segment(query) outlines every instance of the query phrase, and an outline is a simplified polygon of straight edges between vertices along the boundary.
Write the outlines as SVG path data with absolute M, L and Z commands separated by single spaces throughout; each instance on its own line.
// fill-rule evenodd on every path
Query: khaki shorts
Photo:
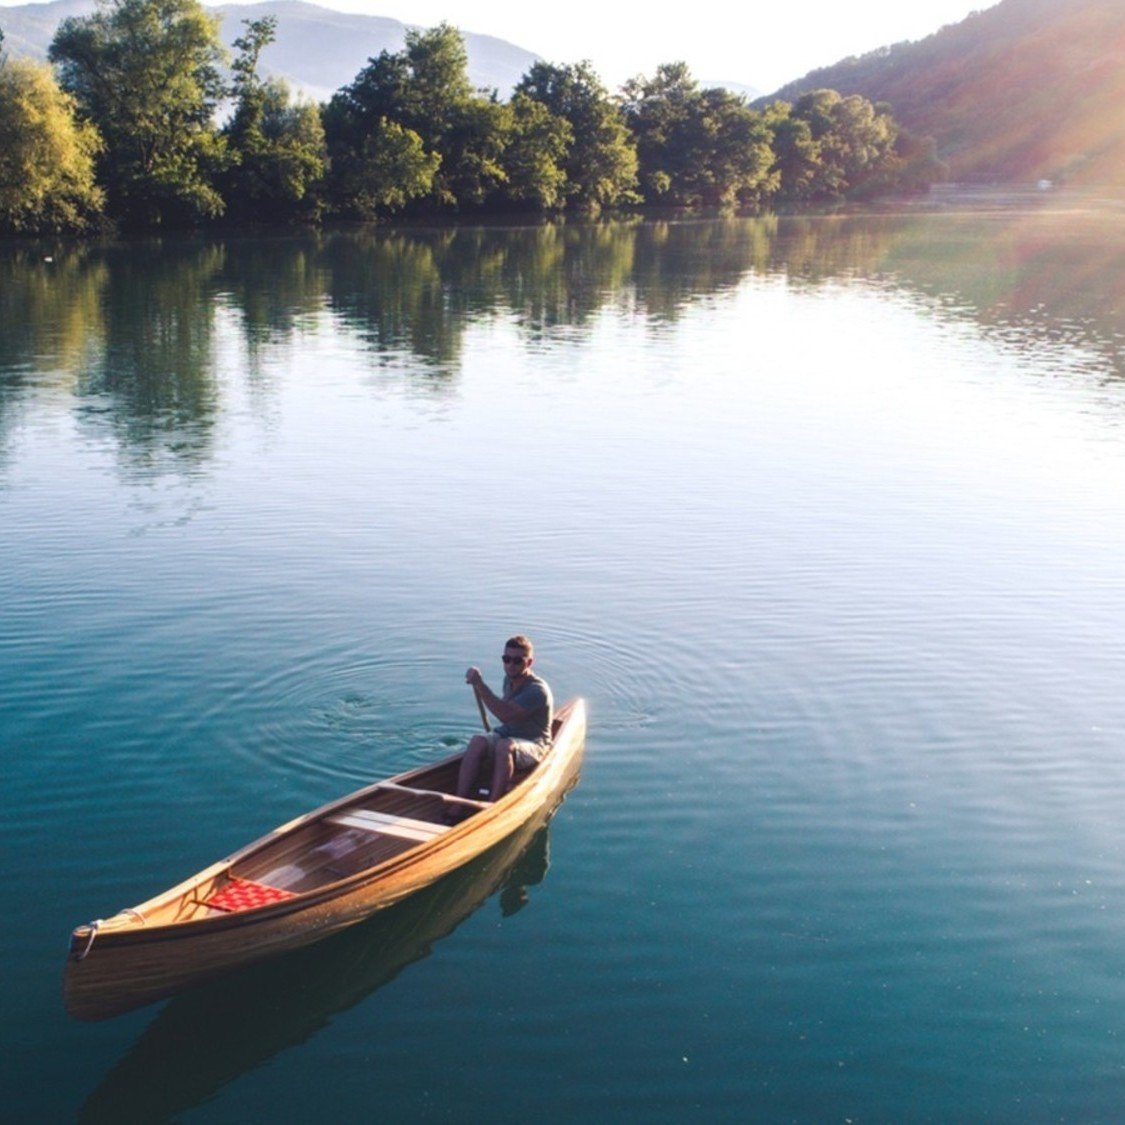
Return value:
M 489 743 L 490 755 L 494 753 L 497 741 L 502 738 L 508 738 L 512 749 L 515 768 L 519 770 L 529 770 L 541 762 L 549 748 L 548 744 L 538 743 L 502 735 L 494 730 L 483 735 Z

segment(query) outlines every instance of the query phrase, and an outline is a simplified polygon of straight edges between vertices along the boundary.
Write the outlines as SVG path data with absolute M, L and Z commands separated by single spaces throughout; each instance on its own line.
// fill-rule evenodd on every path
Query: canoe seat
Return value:
M 345 827 L 355 828 L 416 841 L 427 841 L 448 830 L 449 826 L 397 815 L 382 813 L 364 809 L 357 809 L 335 814 L 326 818 L 328 823 Z

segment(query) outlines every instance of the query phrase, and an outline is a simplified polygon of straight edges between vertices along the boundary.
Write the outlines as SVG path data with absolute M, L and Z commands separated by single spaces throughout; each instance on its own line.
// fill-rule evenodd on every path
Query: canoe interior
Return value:
M 246 879 L 301 894 L 358 873 L 425 843 L 425 830 L 413 824 L 432 825 L 435 836 L 448 829 L 444 817 L 448 805 L 439 794 L 454 794 L 459 760 L 410 779 L 410 787 L 423 792 L 411 793 L 393 789 L 377 789 L 357 803 L 347 805 L 335 815 L 316 820 L 230 867 L 230 877 Z M 397 832 L 390 822 L 386 830 L 352 826 L 340 822 L 346 815 L 365 811 L 385 814 L 404 822 Z

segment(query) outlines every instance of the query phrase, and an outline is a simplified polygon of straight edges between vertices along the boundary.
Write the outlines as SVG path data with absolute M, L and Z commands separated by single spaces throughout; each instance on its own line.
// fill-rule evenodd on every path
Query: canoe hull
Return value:
M 92 933 L 89 926 L 75 930 L 64 976 L 64 995 L 69 1013 L 79 1019 L 103 1019 L 168 996 L 187 987 L 257 961 L 308 945 L 361 921 L 437 881 L 525 827 L 546 823 L 578 778 L 585 741 L 585 710 L 581 699 L 570 704 L 550 754 L 530 776 L 505 797 L 433 839 L 396 858 L 319 889 L 264 908 L 154 927 L 125 918 L 125 924 Z M 230 863 L 303 824 L 308 824 L 349 800 L 345 797 L 263 837 L 223 863 Z M 214 868 L 192 878 L 204 883 Z M 162 898 L 136 908 L 139 915 Z

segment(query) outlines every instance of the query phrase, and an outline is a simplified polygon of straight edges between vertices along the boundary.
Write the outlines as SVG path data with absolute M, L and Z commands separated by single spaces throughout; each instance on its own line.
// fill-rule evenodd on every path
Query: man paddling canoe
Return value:
M 458 777 L 457 794 L 463 798 L 471 795 L 482 765 L 491 769 L 490 799 L 496 801 L 507 791 L 516 770 L 530 769 L 540 762 L 549 748 L 554 702 L 547 682 L 532 672 L 534 653 L 532 642 L 525 635 L 515 635 L 506 642 L 502 659 L 505 674 L 501 694 L 497 696 L 486 684 L 479 669 L 471 666 L 466 672 L 465 681 L 472 685 L 480 703 L 501 722 L 496 728 L 473 736 L 463 757 Z

